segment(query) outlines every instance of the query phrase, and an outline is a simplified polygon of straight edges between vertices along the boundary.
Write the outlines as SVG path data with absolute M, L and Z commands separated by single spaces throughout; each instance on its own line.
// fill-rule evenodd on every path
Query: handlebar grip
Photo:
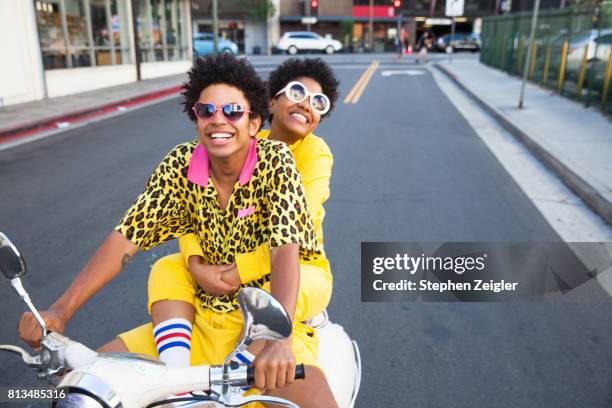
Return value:
M 305 373 L 304 364 L 298 364 L 295 368 L 295 379 L 305 379 Z M 247 369 L 247 382 L 252 385 L 254 382 L 254 375 L 255 375 L 253 366 L 249 366 Z

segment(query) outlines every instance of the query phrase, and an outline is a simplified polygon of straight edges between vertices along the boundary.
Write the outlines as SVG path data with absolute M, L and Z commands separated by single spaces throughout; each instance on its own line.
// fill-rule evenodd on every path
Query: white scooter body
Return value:
M 318 357 L 321 367 L 324 371 L 333 394 L 340 408 L 353 408 L 360 387 L 361 373 L 361 366 L 360 353 L 356 341 L 350 339 L 343 327 L 328 320 L 326 311 L 323 314 L 316 317 L 311 323 L 316 329 L 319 340 L 319 348 Z
M 127 353 L 97 354 L 79 343 L 73 343 L 66 353 L 69 365 L 77 368 L 65 376 L 59 386 L 73 385 L 77 382 L 90 388 L 95 388 L 96 394 L 105 393 L 110 400 L 119 399 L 124 407 L 141 406 L 163 399 L 169 395 L 208 388 L 209 378 L 209 366 L 190 367 L 183 369 L 169 369 L 162 363 L 149 357 L 132 355 L 131 359 L 126 359 Z M 319 361 L 329 383 L 333 394 L 340 408 L 353 408 L 360 387 L 361 371 L 360 353 L 356 342 L 352 341 L 341 326 L 330 321 L 326 311 L 309 322 L 316 330 L 319 341 Z M 220 407 L 224 406 L 213 402 L 177 404 L 175 406 L 204 407 Z M 152 389 L 149 384 L 159 384 Z M 110 396 L 116 393 L 116 398 Z

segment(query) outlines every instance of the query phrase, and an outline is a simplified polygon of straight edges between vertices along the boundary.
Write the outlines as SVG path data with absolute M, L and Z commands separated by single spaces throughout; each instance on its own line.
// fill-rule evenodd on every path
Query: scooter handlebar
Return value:
M 305 373 L 304 364 L 298 364 L 295 368 L 295 379 L 305 379 Z M 253 366 L 249 366 L 247 369 L 247 380 L 248 384 L 252 385 L 254 383 L 254 379 L 255 375 L 254 368 Z

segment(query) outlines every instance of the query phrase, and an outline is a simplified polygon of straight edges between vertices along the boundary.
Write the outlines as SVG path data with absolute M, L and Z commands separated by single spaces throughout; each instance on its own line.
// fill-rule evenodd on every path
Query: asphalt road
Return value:
M 363 360 L 363 380 L 357 407 L 612 407 L 612 308 L 611 304 L 475 303 L 360 303 L 360 242 L 365 241 L 554 241 L 560 239 L 438 87 L 430 74 L 381 76 L 381 68 L 422 70 L 416 65 L 396 65 L 388 57 L 373 77 L 358 104 L 344 105 L 341 100 L 330 118 L 322 122 L 317 133 L 326 139 L 336 158 L 325 227 L 326 245 L 335 278 L 334 294 L 329 310 L 332 319 L 343 325 L 360 346 Z M 141 189 L 153 168 L 173 145 L 194 138 L 194 131 L 175 99 L 0 153 L 0 230 L 10 235 L 26 257 L 31 272 L 24 280 L 36 304 L 46 308 L 68 285 Z M 66 334 L 97 348 L 117 333 L 146 321 L 146 281 L 149 268 L 156 259 L 177 249 L 173 243 L 140 254 L 115 281 L 92 299 L 69 324 Z M 14 330 L 23 307 L 8 285 L 0 285 L 0 338 L 3 343 L 19 343 Z M 36 384 L 14 355 L 0 355 L 0 386 Z M 344 97 L 367 66 L 368 61 L 335 60 Z

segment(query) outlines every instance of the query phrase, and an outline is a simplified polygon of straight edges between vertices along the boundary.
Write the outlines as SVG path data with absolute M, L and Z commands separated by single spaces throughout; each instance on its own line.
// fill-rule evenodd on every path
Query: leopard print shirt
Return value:
M 189 233 L 197 234 L 208 264 L 232 264 L 236 254 L 254 251 L 261 244 L 268 243 L 271 248 L 295 242 L 300 246 L 300 261 L 314 260 L 322 254 L 317 242 L 314 227 L 308 211 L 302 183 L 291 152 L 284 143 L 261 139 L 256 143 L 257 161 L 252 176 L 246 184 L 236 183 L 225 210 L 219 207 L 216 190 L 210 178 L 206 186 L 195 184 L 188 180 L 187 175 L 191 156 L 198 145 L 197 141 L 182 144 L 173 149 L 154 171 L 145 188 L 125 215 L 116 229 L 142 250 L 147 250 L 170 240 Z M 196 295 L 204 307 L 223 313 L 238 309 L 236 295 L 213 296 L 198 288 Z M 270 278 L 270 274 L 242 286 L 262 287 Z

